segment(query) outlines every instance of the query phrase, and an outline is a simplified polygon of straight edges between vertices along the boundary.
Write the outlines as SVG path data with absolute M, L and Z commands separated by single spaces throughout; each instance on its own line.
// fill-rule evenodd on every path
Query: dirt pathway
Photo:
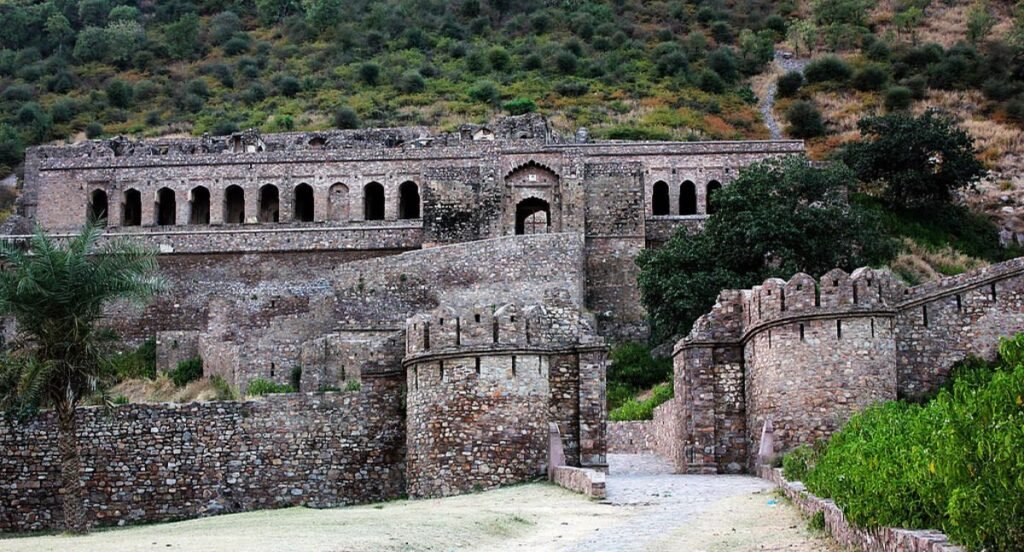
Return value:
M 671 475 L 667 464 L 652 456 L 611 455 L 607 501 L 595 502 L 546 483 L 533 483 L 488 492 L 441 499 L 391 502 L 365 506 L 320 510 L 297 508 L 229 515 L 188 521 L 98 531 L 86 537 L 46 536 L 0 539 L 0 551 L 62 551 L 88 552 L 160 550 L 271 552 L 280 550 L 369 551 L 629 551 L 746 552 L 776 550 L 803 552 L 836 550 L 820 535 L 811 534 L 794 508 L 777 498 L 768 482 L 748 476 L 703 476 Z
M 802 72 L 809 60 L 795 57 L 788 53 L 776 51 L 774 57 L 773 63 L 768 73 L 769 80 L 765 83 L 758 106 L 772 139 L 783 139 L 782 128 L 774 113 L 774 108 L 777 91 L 776 78 L 789 71 L 797 71 Z

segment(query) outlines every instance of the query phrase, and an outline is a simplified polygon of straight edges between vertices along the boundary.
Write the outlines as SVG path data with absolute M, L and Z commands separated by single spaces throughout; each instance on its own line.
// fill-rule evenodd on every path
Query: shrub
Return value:
M 911 105 L 913 101 L 913 94 L 911 90 L 904 86 L 892 86 L 886 90 L 884 98 L 885 107 L 887 111 L 900 111 L 908 109 Z
M 365 63 L 360 67 L 359 72 L 360 78 L 367 84 L 373 86 L 378 83 L 380 74 L 380 66 L 374 63 Z
M 495 71 L 505 71 L 508 67 L 511 60 L 510 56 L 506 50 L 499 46 L 495 46 L 487 51 L 487 60 L 491 68 Z
M 716 72 L 705 69 L 700 72 L 697 83 L 699 88 L 706 92 L 714 94 L 721 94 L 725 89 L 725 83 L 721 77 Z
M 797 71 L 789 71 L 777 79 L 777 89 L 779 97 L 790 97 L 795 95 L 803 85 L 805 81 L 803 75 Z
M 251 41 L 247 37 L 248 35 L 243 35 L 233 37 L 224 43 L 223 46 L 224 53 L 229 56 L 235 56 L 249 51 Z
M 210 133 L 215 136 L 227 136 L 239 131 L 239 125 L 233 121 L 224 119 L 218 119 L 211 128 Z
M 787 131 L 790 135 L 799 138 L 811 138 L 823 135 L 825 132 L 824 122 L 820 113 L 813 103 L 806 101 L 797 101 L 790 105 L 785 114 L 786 118 L 789 123 Z
M 78 104 L 72 98 L 62 98 L 54 103 L 50 110 L 51 116 L 55 123 L 66 123 L 73 119 L 77 112 L 78 108 Z
M 862 91 L 871 91 L 880 90 L 887 84 L 889 77 L 888 73 L 881 67 L 877 65 L 868 65 L 856 72 L 852 78 L 852 83 L 855 88 Z
M 567 75 L 575 74 L 578 66 L 578 59 L 576 55 L 567 50 L 562 50 L 555 55 L 554 60 L 554 68 L 560 73 Z
M 1008 118 L 1020 122 L 1024 122 L 1024 99 L 1020 98 L 1016 98 L 1007 102 L 1004 108 Z
M 807 445 L 801 445 L 788 452 L 783 456 L 782 463 L 784 476 L 791 481 L 803 481 L 807 474 L 813 467 L 816 461 L 817 454 L 813 448 Z
M 422 76 L 417 71 L 411 70 L 403 73 L 399 80 L 398 87 L 402 92 L 409 93 L 415 93 L 423 91 L 426 86 L 426 84 Z
M 108 376 L 116 382 L 128 379 L 137 379 L 141 378 L 152 379 L 156 377 L 156 341 L 151 338 L 135 349 L 127 352 L 116 353 L 107 357 L 105 370 Z
M 113 79 L 107 86 L 105 91 L 109 102 L 113 106 L 123 108 L 127 108 L 131 107 L 134 94 L 134 90 L 131 85 L 119 79 Z
M 672 360 L 667 358 L 653 358 L 649 348 L 639 343 L 625 343 L 614 348 L 610 354 L 611 365 L 609 369 L 607 378 L 609 383 L 622 383 L 637 390 L 648 388 L 657 383 L 665 381 L 672 373 Z
M 805 68 L 804 73 L 808 82 L 815 83 L 831 81 L 841 83 L 846 81 L 852 76 L 852 70 L 846 62 L 836 56 L 828 55 L 811 61 Z
M 648 420 L 653 419 L 653 412 L 656 407 L 673 398 L 673 387 L 672 382 L 667 382 L 659 385 L 654 388 L 650 397 L 641 401 L 634 399 L 627 400 L 623 405 L 609 413 L 609 419 L 613 421 Z
M 589 85 L 583 81 L 571 80 L 569 81 L 562 81 L 555 86 L 555 90 L 559 95 L 567 97 L 579 97 L 589 93 Z
M 872 407 L 855 416 L 833 437 L 804 481 L 812 492 L 835 500 L 849 520 L 863 526 L 888 526 L 941 529 L 953 540 L 973 550 L 1019 550 L 1024 538 L 1024 488 L 1018 479 L 1024 471 L 1024 432 L 1019 431 L 1024 410 L 1024 335 L 1000 342 L 1000 361 L 991 365 L 974 363 L 954 381 L 951 388 L 941 390 L 935 399 L 923 406 L 892 402 Z
M 507 111 L 512 115 L 521 115 L 527 113 L 535 112 L 538 109 L 535 103 L 532 99 L 526 98 L 516 98 L 507 102 L 502 105 L 503 109 Z
M 257 378 L 250 382 L 247 389 L 247 395 L 255 397 L 270 394 L 292 393 L 295 390 L 290 386 L 286 384 L 281 384 L 261 378 Z
M 494 104 L 500 99 L 500 93 L 497 86 L 494 82 L 487 80 L 476 82 L 468 91 L 468 95 L 475 100 L 483 103 Z
M 86 125 L 85 130 L 85 134 L 88 139 L 95 139 L 100 137 L 104 132 L 104 128 L 102 124 L 98 122 L 94 121 Z
M 911 90 L 913 98 L 916 100 L 920 100 L 925 98 L 927 93 L 927 79 L 921 75 L 914 75 L 903 80 L 901 84 Z
M 359 380 L 351 379 L 346 382 L 345 387 L 345 392 L 357 392 L 361 390 L 361 383 Z
M 215 400 L 237 400 L 237 394 L 228 382 L 221 375 L 215 375 L 210 378 L 211 385 L 215 391 Z
M 167 375 L 177 387 L 182 387 L 193 381 L 200 379 L 203 375 L 203 360 L 199 357 L 194 357 L 178 363 L 175 369 L 171 370 Z
M 341 129 L 357 129 L 360 125 L 360 120 L 356 112 L 351 107 L 343 106 L 336 110 L 333 119 L 335 127 Z
M 24 102 L 31 101 L 35 94 L 33 87 L 27 84 L 15 84 L 5 88 L 0 96 L 5 102 Z
M 206 81 L 200 78 L 196 78 L 188 82 L 185 88 L 186 92 L 203 98 L 209 97 L 210 93 Z
M 298 79 L 289 75 L 281 78 L 278 84 L 279 89 L 282 95 L 290 98 L 296 96 L 302 89 L 301 85 Z

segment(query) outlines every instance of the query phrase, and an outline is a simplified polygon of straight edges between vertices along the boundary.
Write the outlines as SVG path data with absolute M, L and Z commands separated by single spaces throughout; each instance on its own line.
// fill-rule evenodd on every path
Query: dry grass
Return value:
M 927 248 L 910 239 L 904 239 L 904 249 L 889 265 L 891 270 L 910 284 L 915 284 L 939 279 L 943 276 L 953 275 L 985 266 L 987 262 L 964 254 L 947 246 L 940 249 Z
M 914 30 L 912 38 L 903 34 L 900 38 L 913 39 L 919 44 L 930 43 L 937 43 L 947 48 L 967 39 L 967 17 L 974 0 L 938 0 L 932 2 L 925 10 L 921 24 Z M 896 34 L 897 30 L 892 22 L 896 9 L 894 0 L 880 0 L 869 15 L 869 19 L 875 26 L 877 35 L 882 36 L 888 33 Z M 999 2 L 989 2 L 990 9 L 998 22 L 989 35 L 989 39 L 1004 38 L 1012 26 L 1011 3 Z
M 111 397 L 125 396 L 131 403 L 159 403 L 170 402 L 181 403 L 197 401 L 210 401 L 220 399 L 218 392 L 208 377 L 192 382 L 180 389 L 165 375 L 161 374 L 155 380 L 143 379 L 136 379 L 126 380 L 111 388 L 109 392 Z

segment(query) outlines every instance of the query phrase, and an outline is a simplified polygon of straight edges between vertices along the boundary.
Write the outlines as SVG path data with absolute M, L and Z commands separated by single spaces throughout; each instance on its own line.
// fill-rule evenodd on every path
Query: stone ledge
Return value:
M 587 496 L 593 499 L 604 499 L 606 495 L 606 474 L 593 469 L 568 466 L 555 466 L 551 471 L 550 480 L 557 485 L 567 489 Z
M 792 482 L 785 479 L 780 468 L 772 468 L 768 466 L 758 466 L 758 475 L 778 485 L 787 497 L 807 515 L 823 512 L 826 530 L 833 539 L 843 546 L 852 546 L 868 552 L 966 552 L 966 548 L 950 543 L 946 534 L 933 530 L 913 530 L 887 527 L 869 528 L 860 528 L 847 521 L 842 511 L 833 501 L 821 498 L 808 492 L 802 482 Z

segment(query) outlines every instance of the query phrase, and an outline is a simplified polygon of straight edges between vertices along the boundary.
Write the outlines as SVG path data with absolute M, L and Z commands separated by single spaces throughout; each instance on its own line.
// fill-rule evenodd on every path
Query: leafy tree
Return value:
M 864 67 L 855 72 L 851 82 L 856 89 L 863 91 L 873 91 L 882 89 L 888 83 L 889 74 L 885 69 L 878 65 L 872 64 Z
M 114 7 L 109 13 L 108 18 L 108 23 L 123 22 L 138 22 L 140 15 L 139 10 L 132 6 L 123 5 Z
M 92 223 L 66 242 L 61 242 L 37 229 L 26 252 L 8 244 L 0 244 L 0 256 L 6 267 L 0 274 L 0 313 L 13 317 L 17 324 L 18 336 L 0 364 L 0 404 L 10 412 L 28 414 L 41 407 L 53 409 L 57 420 L 63 506 L 66 529 L 74 534 L 88 530 L 84 509 L 79 446 L 89 445 L 76 442 L 76 407 L 84 397 L 95 391 L 104 363 L 104 331 L 98 325 L 106 306 L 117 300 L 144 300 L 162 289 L 154 253 L 138 245 L 125 241 L 100 242 L 102 232 L 99 223 Z
M 500 46 L 491 47 L 487 52 L 487 60 L 491 68 L 495 71 L 505 71 L 509 66 L 511 62 L 511 58 L 507 51 Z
M 825 127 L 821 114 L 812 102 L 806 101 L 797 101 L 790 105 L 785 114 L 786 118 L 789 123 L 786 131 L 792 136 L 799 138 L 812 138 L 824 135 L 825 131 Z
M 297 0 L 255 0 L 255 4 L 258 17 L 261 24 L 266 25 L 273 25 L 288 16 L 299 11 L 299 5 Z
M 883 233 L 876 213 L 846 200 L 857 183 L 855 175 L 841 163 L 816 167 L 802 156 L 761 161 L 741 170 L 736 180 L 716 193 L 716 211 L 708 218 L 703 232 L 690 233 L 683 227 L 661 248 L 642 251 L 637 261 L 641 269 L 639 281 L 643 302 L 650 314 L 654 338 L 659 341 L 688 332 L 696 318 L 709 311 L 721 289 L 740 289 L 755 285 L 770 277 L 788 277 L 801 271 L 817 276 L 837 266 L 847 270 L 889 259 L 895 251 L 893 241 Z
M 329 29 L 336 27 L 341 21 L 344 7 L 342 0 L 303 0 L 303 6 L 306 12 L 306 20 L 309 25 L 319 33 L 323 33 Z
M 75 34 L 68 19 L 63 14 L 55 13 L 48 18 L 46 22 L 45 29 L 48 37 L 58 53 L 62 52 L 64 47 L 71 43 Z
M 301 84 L 297 78 L 291 75 L 280 78 L 279 87 L 281 94 L 287 97 L 293 97 L 301 91 Z
M 554 66 L 557 71 L 563 74 L 570 75 L 575 74 L 578 66 L 578 60 L 576 55 L 567 50 L 561 50 L 554 56 Z
M 883 184 L 885 199 L 897 208 L 917 208 L 950 201 L 955 191 L 973 186 L 988 173 L 977 157 L 972 138 L 950 118 L 929 110 L 918 117 L 907 114 L 892 114 L 861 119 L 858 126 L 863 139 L 848 146 L 842 153 L 842 158 L 864 182 Z
M 731 83 L 736 81 L 739 76 L 738 69 L 738 63 L 732 50 L 727 47 L 721 47 L 708 54 L 707 59 L 708 67 L 716 73 L 725 81 Z
M 110 3 L 106 0 L 80 0 L 78 7 L 79 22 L 84 26 L 90 26 L 101 27 L 105 25 L 107 21 L 107 17 L 110 11 Z
M 144 38 L 145 34 L 144 30 L 138 22 L 132 21 L 117 21 L 110 24 L 106 30 L 109 43 L 107 59 L 120 66 L 125 67 L 132 60 Z
M 109 41 L 107 33 L 105 29 L 96 27 L 88 27 L 78 33 L 73 53 L 74 57 L 80 61 L 84 62 L 99 61 L 106 59 L 109 47 Z
M 811 61 L 805 68 L 804 73 L 806 80 L 811 83 L 825 82 L 829 81 L 838 82 L 844 82 L 852 76 L 852 70 L 848 64 L 840 58 L 836 56 L 828 55 Z
M 183 16 L 175 22 L 168 25 L 165 29 L 165 39 L 169 50 L 172 56 L 177 59 L 188 59 L 192 57 L 196 50 L 199 27 L 199 19 L 197 15 L 192 12 Z
M 22 105 L 16 115 L 16 120 L 21 126 L 25 128 L 27 135 L 33 142 L 40 142 L 47 139 L 52 125 L 52 120 L 48 114 L 35 102 L 29 102 Z
M 5 124 L 0 124 L 0 172 L 5 172 L 20 163 L 22 159 L 24 146 L 21 138 L 14 128 Z
M 468 91 L 468 95 L 475 100 L 487 104 L 496 104 L 500 98 L 500 92 L 497 85 L 494 82 L 487 80 L 476 82 Z
M 423 78 L 418 71 L 410 70 L 402 74 L 399 80 L 398 87 L 402 92 L 409 93 L 414 93 L 424 91 L 426 84 Z
M 241 21 L 238 15 L 231 11 L 224 11 L 213 17 L 210 22 L 210 36 L 214 44 L 223 45 L 235 35 L 241 28 Z
M 972 44 L 976 44 L 989 34 L 996 22 L 995 17 L 991 14 L 987 0 L 976 0 L 972 5 L 968 13 L 967 29 L 968 29 L 967 35 L 968 39 Z

